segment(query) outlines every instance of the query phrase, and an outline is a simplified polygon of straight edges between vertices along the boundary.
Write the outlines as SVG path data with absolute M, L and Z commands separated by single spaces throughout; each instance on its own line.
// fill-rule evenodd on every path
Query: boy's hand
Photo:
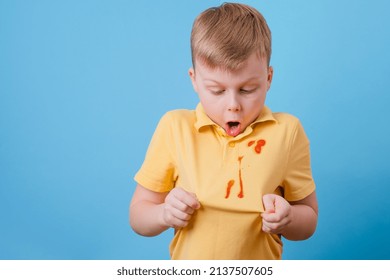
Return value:
M 176 187 L 166 196 L 163 211 L 163 219 L 166 225 L 170 227 L 177 228 L 182 228 L 186 226 L 191 218 L 193 213 L 200 208 L 200 204 L 195 194 L 188 192 L 181 188 Z
M 281 234 L 284 228 L 290 223 L 292 219 L 291 214 L 291 206 L 288 201 L 287 201 L 282 197 L 278 195 L 272 194 L 267 194 L 263 196 L 263 203 L 265 210 L 265 212 L 261 214 L 263 221 L 262 230 L 267 233 Z

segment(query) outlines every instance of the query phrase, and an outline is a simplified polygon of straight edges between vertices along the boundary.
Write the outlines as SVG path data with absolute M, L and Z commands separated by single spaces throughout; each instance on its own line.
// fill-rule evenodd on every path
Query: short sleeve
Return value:
M 171 190 L 174 186 L 177 177 L 174 156 L 172 133 L 172 126 L 171 115 L 167 112 L 161 119 L 154 133 L 150 143 L 143 163 L 141 167 L 134 177 L 135 181 L 144 187 L 153 191 L 160 192 L 166 192 Z
M 310 156 L 310 146 L 309 141 L 300 122 L 298 120 L 297 122 L 291 138 L 290 150 L 283 183 L 284 191 L 284 197 L 290 201 L 295 201 L 303 199 L 315 190 L 315 184 L 312 176 Z

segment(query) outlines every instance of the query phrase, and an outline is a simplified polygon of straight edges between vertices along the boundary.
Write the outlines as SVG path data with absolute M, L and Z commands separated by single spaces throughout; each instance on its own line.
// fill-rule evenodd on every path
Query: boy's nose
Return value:
M 228 111 L 235 112 L 239 111 L 241 110 L 240 103 L 239 103 L 235 94 L 231 94 L 231 95 L 229 99 L 228 107 Z

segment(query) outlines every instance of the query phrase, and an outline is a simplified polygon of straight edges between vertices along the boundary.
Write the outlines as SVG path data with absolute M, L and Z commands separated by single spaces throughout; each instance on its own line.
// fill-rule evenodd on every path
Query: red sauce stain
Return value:
M 243 198 L 244 197 L 243 188 L 243 184 L 241 172 L 241 163 L 243 156 L 239 156 L 241 157 L 238 157 L 239 165 L 239 179 L 240 187 L 240 191 L 238 195 L 239 198 Z
M 265 147 L 266 141 L 262 139 L 260 140 L 258 140 L 256 145 L 255 148 L 255 152 L 259 154 L 261 153 L 261 149 L 264 145 Z
M 227 185 L 226 192 L 226 194 L 225 199 L 226 199 L 230 196 L 230 192 L 232 187 L 233 186 L 235 181 L 234 180 L 230 180 Z
M 244 196 L 244 190 L 242 176 L 242 168 L 241 163 L 242 165 L 242 160 L 244 156 L 240 156 L 238 157 L 239 167 L 239 179 L 240 191 L 237 196 L 240 198 L 243 198 Z M 252 147 L 251 146 L 256 143 L 254 150 L 257 154 L 260 154 L 261 152 L 262 147 L 265 146 L 266 142 L 265 140 L 261 139 L 256 141 L 254 140 L 248 142 L 248 147 Z M 225 199 L 229 198 L 231 190 L 235 182 L 234 180 L 230 180 L 227 184 L 226 191 Z
M 240 198 L 243 198 L 244 196 L 243 188 L 243 184 L 241 170 L 241 163 L 243 156 L 239 156 L 238 158 L 239 164 L 239 179 L 240 191 L 237 196 Z M 235 182 L 233 179 L 227 183 L 225 199 L 229 198 L 231 190 Z
M 254 140 L 249 142 L 248 143 L 248 147 L 252 146 L 255 142 Z

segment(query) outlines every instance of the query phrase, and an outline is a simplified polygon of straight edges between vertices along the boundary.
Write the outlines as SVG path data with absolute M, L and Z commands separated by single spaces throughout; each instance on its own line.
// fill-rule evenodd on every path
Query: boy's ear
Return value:
M 193 87 L 195 92 L 197 92 L 197 85 L 195 79 L 195 71 L 193 67 L 192 66 L 189 70 L 189 74 Z
M 273 74 L 273 68 L 274 67 L 270 66 L 268 68 L 268 75 L 267 79 L 268 85 L 268 91 L 270 87 L 272 82 Z

